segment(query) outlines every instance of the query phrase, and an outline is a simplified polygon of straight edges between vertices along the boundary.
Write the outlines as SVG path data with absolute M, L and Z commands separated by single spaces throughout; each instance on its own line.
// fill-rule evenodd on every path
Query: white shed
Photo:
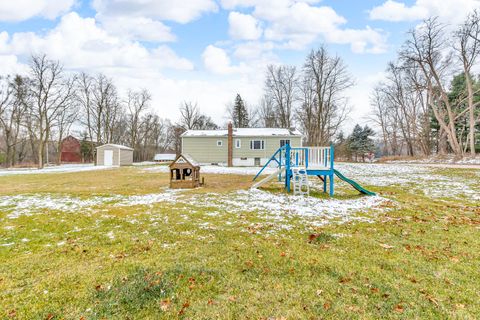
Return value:
M 177 155 L 175 154 L 167 153 L 163 153 L 161 154 L 155 154 L 154 159 L 154 161 L 159 162 L 172 162 L 175 160 L 176 160 Z
M 118 166 L 133 165 L 133 153 L 134 149 L 126 146 L 114 144 L 106 144 L 96 148 L 97 150 L 97 165 L 104 166 Z

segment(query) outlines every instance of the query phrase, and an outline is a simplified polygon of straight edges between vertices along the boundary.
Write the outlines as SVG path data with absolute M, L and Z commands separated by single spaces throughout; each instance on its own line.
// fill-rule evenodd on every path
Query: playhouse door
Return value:
M 105 150 L 104 153 L 104 165 L 107 166 L 112 166 L 113 164 L 113 150 Z

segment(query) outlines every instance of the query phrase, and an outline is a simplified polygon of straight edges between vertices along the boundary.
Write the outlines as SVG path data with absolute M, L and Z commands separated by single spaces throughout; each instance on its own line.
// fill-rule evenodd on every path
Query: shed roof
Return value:
M 294 128 L 290 129 L 284 128 L 233 128 L 233 137 L 257 137 L 280 136 L 302 136 L 302 133 L 298 130 Z M 220 130 L 188 130 L 182 134 L 182 137 L 225 137 L 229 134 L 227 129 L 222 129 Z
M 105 144 L 97 147 L 95 148 L 112 147 L 124 150 L 128 150 L 133 151 L 134 149 L 123 145 L 113 144 L 112 144 L 108 143 L 110 144 Z
M 172 160 L 172 161 L 176 159 L 176 154 L 166 153 L 164 154 L 155 154 L 154 159 L 155 160 L 157 161 L 162 160 Z

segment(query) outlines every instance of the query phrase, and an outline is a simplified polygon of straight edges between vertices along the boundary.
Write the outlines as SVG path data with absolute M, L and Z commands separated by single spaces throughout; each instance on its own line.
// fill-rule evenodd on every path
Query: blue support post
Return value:
M 331 144 L 330 149 L 330 196 L 333 196 L 334 194 L 334 155 L 334 148 L 333 144 Z
M 282 151 L 280 151 L 279 158 L 279 169 L 281 169 L 282 165 Z M 280 170 L 278 177 L 278 181 L 281 181 L 282 177 L 281 171 Z
M 326 193 L 327 191 L 327 176 L 325 175 L 323 175 L 323 192 Z
M 290 150 L 291 148 L 289 144 L 286 144 L 285 152 L 286 152 L 285 156 L 285 160 L 286 164 L 285 163 L 286 168 L 285 177 L 285 185 L 288 192 L 290 192 L 290 181 L 291 177 L 290 170 Z
M 309 150 L 307 147 L 305 150 L 305 156 L 304 154 L 305 158 L 305 168 L 308 169 L 308 164 L 309 154 Z
M 329 195 L 332 197 L 334 194 L 334 175 L 332 174 L 329 175 L 330 190 Z

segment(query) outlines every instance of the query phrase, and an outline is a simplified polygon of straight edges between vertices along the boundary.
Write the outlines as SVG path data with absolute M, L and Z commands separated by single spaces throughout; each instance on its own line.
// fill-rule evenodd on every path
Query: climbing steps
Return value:
M 293 174 L 292 180 L 294 192 L 295 195 L 304 195 L 308 196 L 309 194 L 309 187 L 307 171 L 305 168 L 295 167 L 296 168 L 292 168 L 292 176 Z

